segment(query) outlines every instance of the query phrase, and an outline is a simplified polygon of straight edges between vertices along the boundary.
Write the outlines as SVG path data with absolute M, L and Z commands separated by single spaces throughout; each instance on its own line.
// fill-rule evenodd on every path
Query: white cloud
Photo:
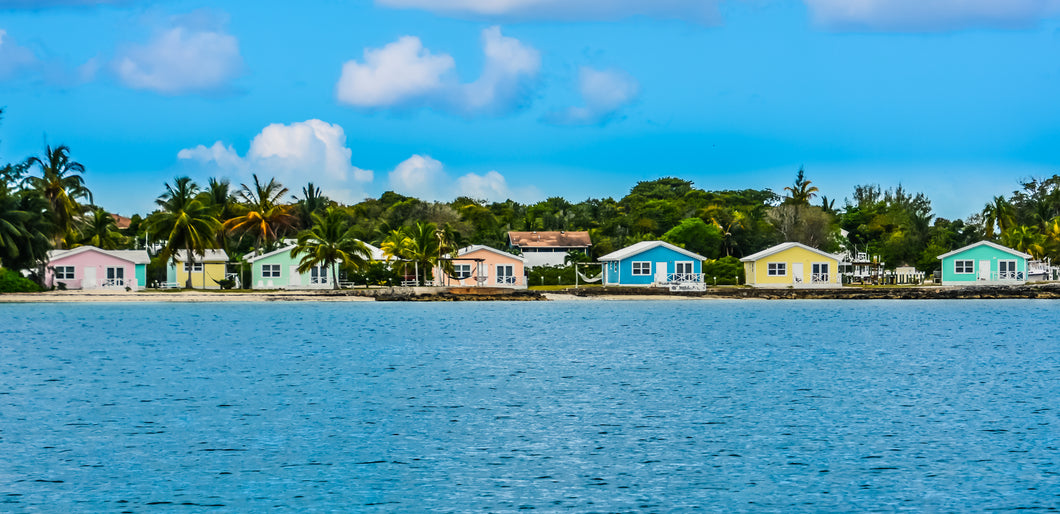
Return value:
M 172 26 L 158 32 L 152 40 L 146 44 L 129 46 L 117 55 L 112 64 L 114 71 L 124 84 L 131 88 L 149 90 L 169 95 L 189 93 L 208 93 L 229 90 L 231 81 L 243 72 L 244 62 L 240 53 L 237 39 L 222 28 L 224 21 L 201 11 L 188 16 L 173 18 Z
M 568 21 L 587 20 L 591 21 L 602 20 L 606 21 L 627 18 L 633 16 L 643 16 L 667 19 L 678 19 L 707 24 L 716 23 L 719 18 L 717 7 L 719 0 L 503 0 L 376 0 L 377 4 L 389 7 L 423 9 L 442 14 L 466 17 L 512 20 L 559 20 Z
M 21 72 L 34 69 L 38 67 L 39 62 L 35 54 L 27 48 L 20 46 L 7 34 L 6 30 L 0 29 L 0 80 L 6 80 L 17 77 Z
M 1060 0 L 805 0 L 816 23 L 830 29 L 926 31 L 952 30 L 976 27 L 988 27 L 1007 28 L 1031 25 L 1047 17 L 1060 14 Z
M 178 159 L 196 162 L 246 180 L 254 172 L 260 177 L 273 177 L 294 191 L 309 181 L 320 187 L 329 197 L 347 202 L 355 202 L 363 199 L 363 183 L 372 182 L 373 171 L 359 168 L 351 164 L 352 151 L 346 145 L 346 136 L 342 127 L 315 119 L 289 124 L 272 124 L 264 128 L 251 142 L 249 150 L 245 156 L 240 156 L 233 146 L 218 141 L 209 147 L 201 145 L 178 152 Z
M 337 95 L 340 102 L 359 107 L 390 107 L 412 98 L 421 98 L 435 92 L 444 87 L 443 76 L 451 72 L 454 66 L 454 59 L 448 55 L 431 55 L 418 38 L 406 36 L 380 49 L 366 49 L 364 53 L 365 64 L 350 60 L 344 64 L 341 77 L 337 85 Z
M 546 116 L 546 121 L 563 125 L 587 125 L 604 124 L 614 119 L 619 110 L 636 99 L 640 89 L 638 81 L 627 73 L 620 70 L 598 70 L 582 66 L 579 73 L 579 89 L 585 106 L 571 107 L 565 110 L 552 113 Z
M 390 188 L 396 192 L 426 200 L 449 201 L 461 196 L 492 201 L 503 201 L 509 199 L 521 201 L 532 201 L 542 198 L 540 192 L 535 187 L 518 188 L 514 189 L 509 186 L 504 176 L 496 171 L 490 171 L 482 175 L 469 173 L 454 179 L 447 174 L 442 163 L 428 156 L 414 155 L 398 165 L 388 176 Z
M 468 116 L 504 114 L 518 108 L 527 96 L 541 67 L 540 56 L 536 50 L 513 38 L 503 36 L 499 27 L 489 27 L 482 32 L 485 61 L 482 73 L 476 81 L 465 84 L 459 83 L 454 72 L 455 60 L 447 54 L 432 54 L 417 37 L 406 36 L 380 49 L 365 49 L 364 62 L 350 61 L 344 64 L 341 76 L 336 86 L 336 96 L 341 103 L 360 108 L 404 108 L 427 107 Z

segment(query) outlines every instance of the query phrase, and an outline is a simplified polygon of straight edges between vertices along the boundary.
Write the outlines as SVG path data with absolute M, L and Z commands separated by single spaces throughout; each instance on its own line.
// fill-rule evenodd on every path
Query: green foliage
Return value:
M 347 277 L 353 284 L 369 286 L 390 286 L 399 285 L 402 279 L 401 274 L 386 263 L 377 261 L 372 261 L 365 266 L 360 268 L 346 268 Z
M 528 282 L 528 286 L 549 285 L 575 285 L 575 279 L 574 268 L 571 266 L 537 266 L 529 269 Z
M 711 285 L 715 284 L 715 277 L 717 285 L 737 285 L 745 282 L 744 268 L 743 264 L 737 257 L 727 256 L 717 259 L 704 261 L 703 266 L 704 281 L 707 285 Z
M 236 281 L 234 277 L 229 277 L 231 278 L 226 278 L 218 280 L 217 279 L 217 283 L 221 289 L 226 290 L 230 290 L 235 287 Z
M 663 240 L 672 243 L 685 249 L 699 254 L 709 259 L 717 258 L 722 253 L 723 237 L 718 227 L 706 224 L 701 218 L 686 218 L 662 236 Z
M 40 291 L 40 287 L 31 280 L 23 277 L 16 271 L 0 268 L 0 293 L 25 292 L 36 292 Z

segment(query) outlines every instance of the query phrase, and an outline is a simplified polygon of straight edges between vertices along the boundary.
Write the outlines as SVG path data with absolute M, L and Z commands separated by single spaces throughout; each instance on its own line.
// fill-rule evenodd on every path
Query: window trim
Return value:
M 651 276 L 652 261 L 631 261 L 631 272 L 632 276 Z M 638 271 L 639 266 L 641 268 L 646 267 L 646 271 Z
M 260 269 L 262 278 L 280 278 L 281 274 L 281 264 L 262 264 Z M 266 271 L 268 269 L 271 271 Z
M 203 272 L 204 268 L 203 269 L 204 263 L 200 262 L 191 263 L 187 262 L 183 263 L 185 273 L 189 272 L 189 266 L 191 267 L 190 271 L 194 273 L 199 273 Z
M 74 280 L 76 275 L 75 266 L 56 266 L 53 268 L 54 272 L 54 278 L 58 280 Z
M 695 268 L 694 261 L 688 260 L 690 261 L 674 261 L 674 274 L 695 274 Z M 680 267 L 683 265 L 687 265 L 689 271 L 681 271 Z
M 767 262 L 767 276 L 774 277 L 783 277 L 787 276 L 787 262 Z
M 517 280 L 514 274 L 515 265 L 510 264 L 498 264 L 494 266 L 495 274 L 495 281 L 497 284 L 508 285 L 516 284 Z M 502 273 L 501 269 L 506 269 L 507 273 Z
M 472 264 L 462 263 L 453 263 L 453 274 L 456 280 L 463 280 L 471 278 L 472 274 Z
M 975 274 L 974 263 L 975 263 L 974 259 L 954 259 L 954 273 L 960 275 L 968 275 Z

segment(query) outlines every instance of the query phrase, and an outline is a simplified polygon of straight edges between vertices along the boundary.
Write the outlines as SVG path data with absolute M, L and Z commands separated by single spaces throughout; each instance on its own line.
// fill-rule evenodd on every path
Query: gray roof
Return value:
M 818 254 L 822 256 L 840 261 L 842 260 L 839 256 L 825 252 L 821 250 L 796 242 L 787 242 L 779 244 L 743 258 L 742 257 L 741 262 L 749 262 L 756 261 L 768 256 L 793 248 L 800 248 Z
M 603 256 L 598 259 L 600 261 L 618 261 L 626 258 L 661 246 L 682 254 L 694 259 L 702 261 L 707 260 L 706 257 L 684 249 L 663 241 L 642 241 Z
M 1020 257 L 1027 259 L 1031 259 L 1034 258 L 1030 255 L 989 241 L 984 240 L 938 256 L 937 259 L 943 259 L 980 246 L 986 246 Z
M 148 264 L 151 260 L 146 250 L 104 250 L 94 246 L 82 246 L 77 248 L 66 250 L 53 250 L 48 252 L 49 261 L 60 259 L 87 252 L 92 251 L 137 264 Z

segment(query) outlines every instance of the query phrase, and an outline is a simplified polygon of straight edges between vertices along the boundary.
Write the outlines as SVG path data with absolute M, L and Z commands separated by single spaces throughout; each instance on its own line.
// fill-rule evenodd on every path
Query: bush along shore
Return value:
M 605 296 L 647 296 L 734 299 L 841 299 L 864 300 L 899 299 L 921 300 L 940 299 L 1060 299 L 1060 283 L 1004 286 L 931 286 L 909 287 L 854 287 L 807 289 L 730 287 L 709 288 L 700 292 L 674 292 L 661 288 L 620 287 L 570 288 L 560 293 L 589 298 Z

